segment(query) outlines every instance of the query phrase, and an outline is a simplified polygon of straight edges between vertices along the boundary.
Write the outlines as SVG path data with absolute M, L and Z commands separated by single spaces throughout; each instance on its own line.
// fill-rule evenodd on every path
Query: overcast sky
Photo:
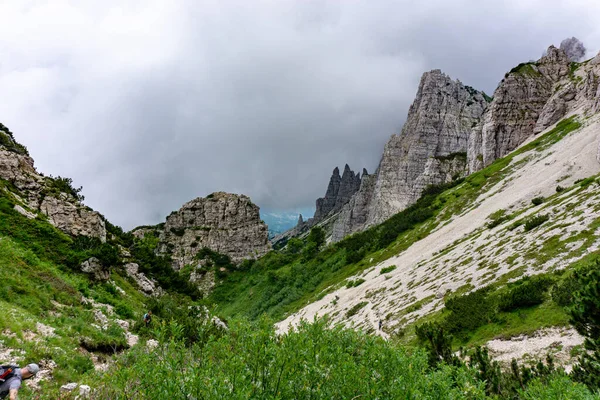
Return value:
M 375 169 L 387 138 L 400 130 L 423 71 L 438 68 L 469 85 L 491 94 L 504 73 L 520 62 L 539 58 L 546 47 L 574 35 L 583 41 L 592 57 L 600 48 L 600 2 L 596 0 L 434 1 L 340 0 L 204 1 L 200 0 L 80 1 L 4 0 L 0 2 L 0 118 L 29 149 L 41 173 L 72 177 L 77 186 L 83 185 L 86 203 L 126 229 L 143 224 L 158 223 L 188 200 L 219 190 L 247 194 L 264 210 L 286 210 L 313 206 L 315 199 L 324 194 L 333 167 L 348 163 L 355 171 Z

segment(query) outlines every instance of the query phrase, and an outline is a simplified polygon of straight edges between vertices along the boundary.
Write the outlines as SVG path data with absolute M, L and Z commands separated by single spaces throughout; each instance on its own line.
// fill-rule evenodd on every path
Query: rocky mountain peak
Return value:
M 342 176 L 340 177 L 338 167 L 335 168 L 329 182 L 325 197 L 317 199 L 316 204 L 316 209 L 314 217 L 316 223 L 332 212 L 338 211 L 342 207 L 349 201 L 353 194 L 357 192 L 360 186 L 360 175 L 353 172 L 350 168 L 348 164 L 346 164 Z
M 378 175 L 369 212 L 368 224 L 374 224 L 382 221 L 415 201 L 426 186 L 449 181 L 455 176 L 465 173 L 467 147 L 472 126 L 478 122 L 488 103 L 483 93 L 452 79 L 440 70 L 436 69 L 423 74 L 417 92 L 416 97 L 409 109 L 407 120 L 400 134 L 392 136 L 386 145 L 378 170 Z

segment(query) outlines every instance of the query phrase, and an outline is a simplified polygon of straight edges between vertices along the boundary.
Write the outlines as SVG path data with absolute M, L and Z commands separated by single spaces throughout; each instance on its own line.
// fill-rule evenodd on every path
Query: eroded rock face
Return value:
M 18 204 L 16 210 L 28 217 L 35 216 L 35 212 L 40 211 L 48 217 L 49 222 L 64 232 L 74 236 L 81 235 L 99 238 L 102 242 L 106 242 L 106 233 L 105 222 L 100 214 L 84 206 L 70 194 L 64 193 L 56 193 L 48 188 L 51 178 L 47 178 L 38 173 L 35 168 L 33 159 L 28 156 L 0 147 L 0 179 L 10 181 L 23 197 L 14 194 L 14 198 L 22 200 L 24 204 Z
M 143 273 L 138 271 L 140 266 L 136 263 L 129 263 L 125 265 L 125 271 L 127 275 L 134 280 L 143 293 L 150 296 L 154 296 L 159 294 L 162 292 L 161 288 L 156 285 L 153 281 L 146 277 Z
M 378 175 L 367 221 L 368 225 L 379 223 L 418 199 L 423 189 L 429 185 L 442 183 L 451 180 L 454 175 L 463 175 L 465 171 L 468 142 L 471 129 L 479 120 L 488 104 L 482 93 L 451 79 L 439 70 L 434 70 L 423 74 L 416 97 L 409 110 L 407 121 L 399 135 L 393 135 L 386 145 L 378 170 Z
M 48 216 L 50 222 L 59 229 L 74 236 L 80 235 L 94 237 L 98 237 L 102 242 L 106 242 L 106 233 L 105 222 L 99 213 L 75 203 L 69 201 L 66 195 L 61 198 L 51 197 L 44 197 L 40 205 L 40 209 L 44 214 Z
M 103 266 L 97 258 L 92 257 L 82 263 L 80 267 L 81 271 L 86 273 L 92 276 L 95 280 L 106 281 L 110 278 L 110 273 L 108 269 Z
M 507 74 L 494 93 L 493 100 L 484 115 L 482 123 L 475 126 L 469 140 L 468 152 L 469 164 L 469 172 L 473 172 L 486 166 L 515 149 L 534 133 L 541 132 L 564 116 L 567 110 L 566 103 L 574 98 L 575 94 L 574 88 L 568 85 L 553 95 L 554 84 L 561 80 L 569 74 L 569 60 L 563 51 L 551 45 L 546 55 L 537 62 L 521 64 Z
M 174 263 L 174 268 L 179 269 L 188 264 L 193 264 L 195 256 L 200 249 L 207 247 L 214 251 L 230 256 L 235 263 L 247 258 L 255 258 L 263 255 L 271 249 L 268 240 L 268 232 L 266 224 L 260 220 L 259 209 L 247 196 L 220 192 L 211 194 L 206 198 L 198 198 L 187 203 L 178 211 L 168 216 L 163 230 L 160 235 L 159 253 L 170 253 Z
M 0 178 L 4 179 L 12 183 L 17 189 L 25 191 L 39 191 L 43 184 L 43 177 L 38 174 L 34 167 L 34 162 L 32 158 L 28 156 L 22 155 L 12 152 L 0 147 Z
M 342 240 L 344 237 L 361 229 L 366 224 L 377 178 L 377 174 L 373 174 L 369 175 L 366 169 L 363 169 L 361 185 L 359 190 L 341 210 L 333 225 L 331 240 L 335 242 Z

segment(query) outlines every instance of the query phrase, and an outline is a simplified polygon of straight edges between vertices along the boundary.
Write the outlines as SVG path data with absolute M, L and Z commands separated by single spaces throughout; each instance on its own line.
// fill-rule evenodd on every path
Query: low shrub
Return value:
M 506 211 L 503 209 L 501 209 L 493 213 L 488 217 L 490 221 L 485 225 L 490 229 L 492 229 L 501 224 L 511 219 L 511 215 L 506 215 Z
M 532 204 L 537 206 L 538 205 L 542 204 L 544 201 L 545 200 L 544 197 L 536 197 L 531 200 Z
M 499 303 L 499 309 L 503 311 L 510 311 L 518 308 L 527 307 L 543 303 L 547 292 L 554 282 L 554 279 L 546 275 L 541 276 L 525 277 L 511 284 L 507 291 L 500 296 Z
M 491 288 L 485 287 L 478 290 L 462 296 L 451 297 L 445 301 L 445 306 L 449 314 L 446 319 L 445 326 L 450 333 L 466 332 L 474 330 L 485 324 L 490 323 L 494 318 L 497 307 L 494 300 L 488 296 Z
M 524 221 L 524 227 L 525 231 L 529 231 L 539 226 L 545 222 L 549 220 L 549 216 L 544 214 L 540 215 L 532 216 Z
M 381 269 L 380 274 L 385 274 L 390 272 L 396 269 L 397 267 L 394 265 L 392 265 Z
M 356 287 L 360 285 L 365 282 L 365 280 L 361 278 L 353 280 L 348 280 L 347 284 L 346 282 L 346 287 L 349 288 Z
M 353 316 L 358 313 L 361 309 L 365 307 L 368 303 L 366 300 L 355 305 L 349 309 L 346 313 L 346 317 L 349 318 Z

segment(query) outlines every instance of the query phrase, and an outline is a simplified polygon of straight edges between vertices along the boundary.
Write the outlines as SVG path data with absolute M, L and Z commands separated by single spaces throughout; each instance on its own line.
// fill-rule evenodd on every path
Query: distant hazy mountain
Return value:
M 270 238 L 280 233 L 284 232 L 297 225 L 299 215 L 302 214 L 303 218 L 306 219 L 313 216 L 314 212 L 314 208 L 302 208 L 304 209 L 284 210 L 273 210 L 265 209 L 263 212 L 261 209 L 261 218 L 268 226 L 269 236 Z

